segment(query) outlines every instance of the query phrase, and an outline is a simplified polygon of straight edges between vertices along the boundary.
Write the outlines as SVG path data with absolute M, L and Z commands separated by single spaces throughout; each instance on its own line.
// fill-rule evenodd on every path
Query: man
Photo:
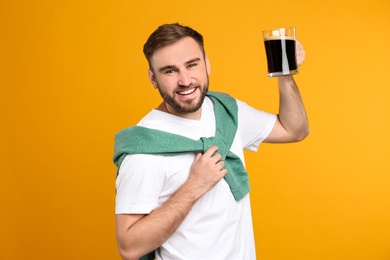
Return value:
M 123 259 L 138 259 L 151 251 L 157 259 L 221 259 L 256 259 L 249 195 L 245 191 L 245 185 L 240 185 L 244 192 L 237 195 L 227 177 L 236 178 L 231 161 L 237 159 L 244 166 L 243 149 L 256 151 L 261 142 L 275 143 L 300 141 L 308 135 L 309 131 L 305 110 L 296 84 L 292 76 L 278 77 L 280 93 L 280 107 L 278 116 L 255 109 L 236 99 L 227 105 L 229 98 L 208 91 L 210 68 L 210 64 L 204 49 L 202 36 L 193 29 L 177 24 L 167 24 L 161 26 L 151 34 L 144 46 L 144 53 L 149 63 L 149 77 L 150 81 L 163 98 L 163 102 L 139 122 L 140 136 L 128 135 L 135 152 L 116 153 L 114 161 L 121 155 L 124 159 L 118 163 L 116 210 L 117 238 L 119 251 Z M 172 145 L 176 149 L 181 147 L 175 136 L 184 136 L 190 140 L 215 141 L 216 132 L 221 132 L 224 139 L 234 129 L 232 140 L 221 143 L 228 143 L 228 155 L 221 153 L 221 144 L 211 145 L 203 152 L 186 152 L 166 154 Z M 165 152 L 159 154 L 154 145 L 159 139 L 142 144 L 144 128 L 153 129 L 150 135 L 168 133 L 173 134 L 172 138 L 160 138 Z M 297 42 L 297 61 L 299 66 L 304 60 L 305 54 L 301 45 Z M 221 126 L 226 120 L 221 118 L 232 118 L 232 123 L 220 131 Z M 126 141 L 126 137 L 121 139 L 116 138 L 116 146 Z M 141 140 L 139 145 L 132 143 Z

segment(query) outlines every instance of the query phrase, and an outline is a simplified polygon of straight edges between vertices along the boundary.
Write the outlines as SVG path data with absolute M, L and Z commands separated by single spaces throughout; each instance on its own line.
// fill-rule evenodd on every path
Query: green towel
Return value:
M 213 101 L 216 120 L 216 137 L 202 138 L 199 140 L 195 140 L 182 136 L 162 131 L 139 126 L 135 126 L 124 129 L 117 133 L 115 137 L 114 156 L 113 160 L 119 170 L 121 163 L 127 154 L 157 154 L 169 156 L 192 152 L 204 152 L 213 145 L 218 145 L 218 151 L 222 156 L 222 158 L 225 162 L 225 167 L 228 171 L 224 178 L 228 184 L 236 201 L 242 199 L 250 190 L 248 179 L 248 175 L 240 158 L 229 150 L 233 141 L 237 129 L 238 119 L 238 108 L 235 99 L 226 94 L 215 92 L 208 92 L 207 96 Z

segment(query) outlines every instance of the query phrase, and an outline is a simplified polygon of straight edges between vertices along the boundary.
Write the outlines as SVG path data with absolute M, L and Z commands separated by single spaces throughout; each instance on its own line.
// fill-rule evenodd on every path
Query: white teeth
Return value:
M 182 92 L 179 92 L 180 95 L 186 95 L 191 93 L 195 91 L 196 89 L 197 88 L 192 88 L 194 89 L 190 89 Z

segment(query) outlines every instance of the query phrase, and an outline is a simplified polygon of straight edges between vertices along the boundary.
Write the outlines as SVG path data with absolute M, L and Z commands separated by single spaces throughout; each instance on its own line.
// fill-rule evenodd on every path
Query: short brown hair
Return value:
M 148 39 L 144 45 L 143 50 L 145 56 L 149 64 L 151 70 L 151 58 L 154 52 L 158 49 L 174 43 L 181 39 L 186 37 L 190 37 L 194 39 L 199 45 L 204 55 L 205 55 L 203 37 L 200 33 L 189 27 L 181 25 L 177 23 L 171 24 L 165 24 L 160 26 L 150 35 Z

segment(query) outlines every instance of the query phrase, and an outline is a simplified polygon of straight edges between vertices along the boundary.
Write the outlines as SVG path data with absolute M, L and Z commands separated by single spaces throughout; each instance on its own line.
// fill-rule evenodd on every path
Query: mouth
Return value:
M 197 88 L 197 87 L 189 89 L 188 89 L 184 91 L 179 91 L 176 93 L 182 96 L 184 96 L 189 95 L 195 92 Z

